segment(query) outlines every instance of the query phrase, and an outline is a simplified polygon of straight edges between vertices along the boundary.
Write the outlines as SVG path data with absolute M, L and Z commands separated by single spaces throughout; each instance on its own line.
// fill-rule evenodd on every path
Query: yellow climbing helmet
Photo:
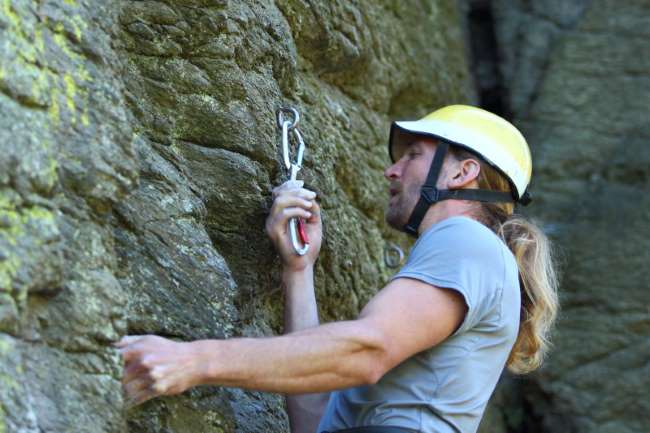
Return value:
M 403 154 L 414 135 L 432 137 L 440 140 L 427 180 L 422 187 L 421 197 L 405 229 L 408 233 L 417 234 L 417 228 L 429 206 L 438 201 L 449 199 L 477 200 L 487 202 L 518 202 L 526 205 L 530 200 L 530 196 L 526 191 L 530 182 L 532 171 L 532 161 L 529 147 L 524 137 L 511 123 L 496 115 L 480 108 L 464 105 L 452 105 L 437 110 L 416 121 L 392 122 L 389 143 L 389 153 L 392 160 L 397 161 Z M 436 183 L 441 166 L 449 145 L 458 146 L 478 155 L 504 175 L 512 184 L 512 194 L 495 191 L 479 190 L 437 190 Z

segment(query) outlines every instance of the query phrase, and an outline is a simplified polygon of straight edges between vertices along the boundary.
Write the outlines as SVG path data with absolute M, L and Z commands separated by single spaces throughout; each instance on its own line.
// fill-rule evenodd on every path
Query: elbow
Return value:
M 389 334 L 370 320 L 359 319 L 339 325 L 345 327 L 340 334 L 343 349 L 339 352 L 338 361 L 335 365 L 336 373 L 344 387 L 371 385 L 377 384 L 389 370 L 399 363 L 395 358 L 394 347 Z
M 384 375 L 391 369 L 394 364 L 391 360 L 390 341 L 383 335 L 376 333 L 367 340 L 362 354 L 362 361 L 358 364 L 360 368 L 358 377 L 361 385 L 374 385 L 379 382 Z
M 371 366 L 365 373 L 362 378 L 362 385 L 373 385 L 377 384 L 380 380 L 386 373 L 388 370 L 378 365 L 376 366 Z

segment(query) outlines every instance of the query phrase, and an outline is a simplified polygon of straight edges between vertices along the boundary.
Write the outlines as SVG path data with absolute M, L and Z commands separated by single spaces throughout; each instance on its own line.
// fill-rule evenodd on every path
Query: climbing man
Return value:
M 392 227 L 418 237 L 406 263 L 387 285 L 372 298 L 356 319 L 319 325 L 312 274 L 321 243 L 321 217 L 315 194 L 293 181 L 274 189 L 274 202 L 265 227 L 283 260 L 282 278 L 285 294 L 285 336 L 208 340 L 180 343 L 154 336 L 126 336 L 117 344 L 125 360 L 124 387 L 127 397 L 136 404 L 157 396 L 175 394 L 200 384 L 230 386 L 288 394 L 287 403 L 292 433 L 348 432 L 353 433 L 474 433 L 504 366 L 519 374 L 538 368 L 548 347 L 548 333 L 557 312 L 556 278 L 547 238 L 537 226 L 513 213 L 515 203 L 529 201 L 528 187 L 532 162 L 527 142 L 515 127 L 502 118 L 476 107 L 456 105 L 440 109 L 419 120 L 392 123 L 388 150 L 393 163 L 383 172 L 390 184 L 390 198 L 385 218 Z M 305 229 L 310 241 L 310 249 L 303 257 L 295 253 L 286 231 L 289 218 L 306 219 Z

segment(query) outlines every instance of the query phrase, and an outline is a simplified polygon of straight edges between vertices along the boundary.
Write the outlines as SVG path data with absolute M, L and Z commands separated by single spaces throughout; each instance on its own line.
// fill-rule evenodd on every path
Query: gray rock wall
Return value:
M 124 409 L 119 380 L 122 363 L 110 343 L 126 333 L 154 333 L 180 339 L 267 335 L 281 330 L 281 296 L 276 272 L 279 264 L 262 228 L 270 203 L 270 189 L 284 179 L 279 160 L 273 110 L 284 102 L 299 107 L 308 151 L 302 176 L 320 195 L 326 224 L 324 245 L 317 271 L 318 294 L 324 320 L 352 317 L 389 275 L 381 257 L 386 240 L 406 242 L 388 231 L 381 219 L 387 193 L 382 175 L 389 118 L 422 114 L 430 107 L 472 99 L 458 17 L 453 3 L 412 1 L 180 1 L 0 0 L 0 412 L 0 432 L 286 432 L 282 398 L 274 395 L 206 387 L 195 389 L 182 396 L 157 400 L 130 411 Z
M 308 150 L 302 177 L 319 192 L 325 220 L 325 241 L 317 272 L 317 292 L 324 320 L 351 318 L 390 274 L 381 257 L 386 240 L 407 244 L 381 223 L 386 194 L 383 177 L 388 122 L 390 118 L 423 114 L 430 107 L 473 100 L 458 12 L 452 2 L 394 1 L 180 1 L 0 0 L 0 432 L 286 432 L 282 398 L 276 395 L 206 387 L 126 411 L 120 390 L 120 360 L 109 344 L 125 333 L 154 333 L 180 339 L 258 336 L 281 332 L 281 297 L 277 276 L 279 263 L 262 230 L 272 187 L 283 180 L 273 115 L 276 107 L 287 102 L 299 107 Z M 650 430 L 648 269 L 650 204 L 644 195 L 649 179 L 648 133 L 650 4 L 647 0 L 513 1 L 463 1 L 490 11 L 495 40 L 476 44 L 482 50 L 497 48 L 475 74 L 528 137 L 536 164 L 532 191 L 536 201 L 526 212 L 541 219 L 562 252 L 562 311 L 553 351 L 544 370 L 524 380 L 504 377 L 481 426 L 481 433 L 530 432 L 646 433 Z
M 128 294 L 119 279 L 119 265 L 110 210 L 136 188 L 139 169 L 133 144 L 133 123 L 125 102 L 119 68 L 120 58 L 111 46 L 117 37 L 115 4 L 96 3 L 91 7 L 76 1 L 17 2 L 5 0 L 0 3 L 0 215 L 0 432 L 120 431 L 124 429 L 119 381 L 119 358 L 109 344 L 126 331 Z
M 548 0 L 539 2 L 515 1 L 496 1 L 493 8 L 507 104 L 531 144 L 535 163 L 532 191 L 535 199 L 528 212 L 545 221 L 547 230 L 560 246 L 563 265 L 562 292 L 562 312 L 555 339 L 555 348 L 542 372 L 520 387 L 526 431 L 590 433 L 645 433 L 650 431 L 650 283 L 650 272 L 647 265 L 650 248 L 650 201 L 646 192 L 650 184 L 649 115 L 650 87 L 650 2 L 643 0 L 618 1 L 600 0 L 565 2 Z

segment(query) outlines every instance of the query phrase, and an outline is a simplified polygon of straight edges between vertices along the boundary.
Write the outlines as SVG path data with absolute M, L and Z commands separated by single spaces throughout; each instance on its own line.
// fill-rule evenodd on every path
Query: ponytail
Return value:
M 510 216 L 499 228 L 497 233 L 505 242 L 515 257 L 519 271 L 519 282 L 521 290 L 522 300 L 519 333 L 509 356 L 507 363 L 509 370 L 518 374 L 526 373 L 536 369 L 541 365 L 545 355 L 550 347 L 549 335 L 556 317 L 559 306 L 557 291 L 557 277 L 549 240 L 539 227 L 520 216 Z
M 518 265 L 521 294 L 521 306 L 519 332 L 507 361 L 507 366 L 510 371 L 517 374 L 523 374 L 538 369 L 550 347 L 549 336 L 556 318 L 559 307 L 557 291 L 557 277 L 555 261 L 549 239 L 537 225 L 524 217 L 513 213 L 515 206 L 511 203 L 480 203 L 476 216 L 481 222 L 495 232 L 504 242 L 512 252 Z M 450 154 L 459 160 L 476 159 L 482 164 L 478 180 L 480 190 L 484 189 L 509 192 L 511 188 L 510 184 L 499 172 L 472 153 L 452 145 Z

